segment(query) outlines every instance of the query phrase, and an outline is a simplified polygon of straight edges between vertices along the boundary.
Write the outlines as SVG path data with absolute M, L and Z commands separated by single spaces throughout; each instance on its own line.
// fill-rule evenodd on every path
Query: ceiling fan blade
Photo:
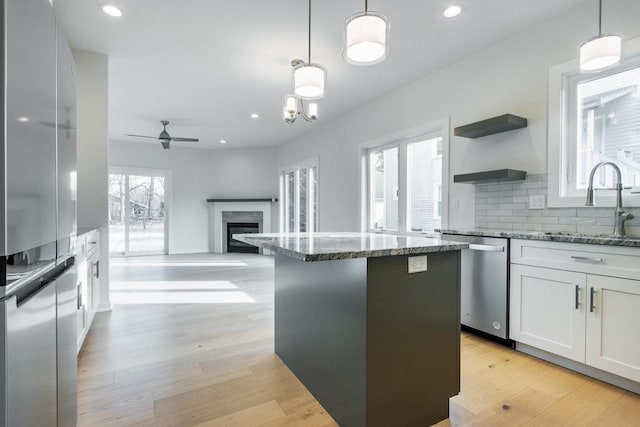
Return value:
M 199 139 L 195 138 L 189 138 L 175 137 L 171 137 L 172 142 L 173 141 L 184 142 L 199 142 Z
M 135 137 L 146 138 L 154 139 L 158 139 L 158 137 L 148 136 L 141 135 L 129 134 L 125 134 L 125 136 Z

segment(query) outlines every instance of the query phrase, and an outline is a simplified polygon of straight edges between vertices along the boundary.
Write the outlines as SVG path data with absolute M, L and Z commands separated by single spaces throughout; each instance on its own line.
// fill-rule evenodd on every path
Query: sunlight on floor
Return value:
M 140 260 L 140 261 L 131 259 L 123 260 L 119 260 L 116 258 L 112 258 L 110 262 L 110 266 L 125 267 L 247 267 L 246 263 L 242 261 L 228 260 L 221 261 L 183 260 L 170 261 L 158 260 Z
M 239 290 L 236 285 L 228 281 L 112 281 L 111 286 L 111 303 L 116 304 L 218 304 L 257 303 L 254 299 L 244 292 Z

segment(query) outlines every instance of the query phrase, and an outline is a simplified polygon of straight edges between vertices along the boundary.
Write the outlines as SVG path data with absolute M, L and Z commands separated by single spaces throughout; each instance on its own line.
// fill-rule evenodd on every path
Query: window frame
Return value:
M 418 235 L 433 234 L 429 232 L 408 231 L 408 217 L 409 213 L 407 148 L 409 144 L 440 137 L 442 138 L 442 191 L 443 197 L 442 204 L 441 229 L 448 228 L 449 207 L 448 198 L 443 196 L 449 194 L 449 151 L 450 129 L 450 118 L 447 117 L 368 141 L 359 144 L 360 161 L 359 212 L 359 219 L 360 231 L 386 234 L 407 235 Z M 370 197 L 371 191 L 370 168 L 370 152 L 392 147 L 398 145 L 398 185 L 399 189 L 398 224 L 398 230 L 373 229 L 370 227 L 371 211 Z
M 164 251 L 153 251 L 145 252 L 141 251 L 133 252 L 129 251 L 129 226 L 125 227 L 125 252 L 112 252 L 109 247 L 109 257 L 122 257 L 152 255 L 157 255 L 162 254 L 166 255 L 171 254 L 174 242 L 173 229 L 170 222 L 173 220 L 173 170 L 169 169 L 162 169 L 138 167 L 120 166 L 109 166 L 109 175 L 125 175 L 125 200 L 124 202 L 127 206 L 129 202 L 129 176 L 146 176 L 161 177 L 165 179 L 164 190 L 165 213 L 164 236 Z
M 576 94 L 575 87 L 581 82 L 599 78 L 634 68 L 640 67 L 640 37 L 628 41 L 623 45 L 626 55 L 619 66 L 598 73 L 580 74 L 578 59 L 576 58 L 549 68 L 548 119 L 548 160 L 547 164 L 548 174 L 548 207 L 584 207 L 586 194 L 581 195 L 576 191 L 568 188 L 576 175 L 577 151 L 576 122 L 569 122 L 567 110 L 576 108 L 575 100 L 569 98 Z M 601 191 L 598 195 L 598 206 L 615 206 L 615 191 Z M 627 190 L 624 195 L 624 205 L 630 207 L 640 207 L 640 194 L 632 194 Z M 568 143 L 574 141 L 573 145 Z
M 319 231 L 320 218 L 319 211 L 320 202 L 319 199 L 320 185 L 318 156 L 278 168 L 279 195 L 280 199 L 279 208 L 279 229 L 281 233 L 300 233 L 300 206 L 298 202 L 300 193 L 299 182 L 301 170 L 307 170 L 307 182 L 311 183 L 312 170 L 315 170 L 315 174 L 316 186 L 308 185 L 307 189 L 306 210 L 307 232 L 315 232 Z M 288 213 L 288 193 L 287 189 L 288 183 L 286 178 L 289 173 L 294 173 L 294 184 L 295 200 L 293 218 L 294 216 L 294 231 L 287 231 L 287 226 L 289 218 Z M 315 221 L 313 221 L 313 230 L 309 230 L 308 226 L 313 213 L 315 213 Z M 314 195 L 315 197 L 315 210 L 313 206 Z

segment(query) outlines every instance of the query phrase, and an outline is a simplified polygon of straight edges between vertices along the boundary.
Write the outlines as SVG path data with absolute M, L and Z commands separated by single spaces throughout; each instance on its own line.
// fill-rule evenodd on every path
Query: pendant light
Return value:
M 293 68 L 293 83 L 295 95 L 303 99 L 310 100 L 323 98 L 325 94 L 326 76 L 326 70 L 321 65 L 311 63 L 311 0 L 309 0 L 308 29 L 308 59 L 307 63 L 302 63 Z
M 622 36 L 617 34 L 602 34 L 602 0 L 599 0 L 599 30 L 598 35 L 592 38 L 581 45 L 579 58 L 580 66 L 580 70 L 584 72 L 596 72 L 617 64 L 620 62 L 622 50 Z
M 383 61 L 389 56 L 389 36 L 390 26 L 386 16 L 377 12 L 368 11 L 368 0 L 365 0 L 365 10 L 351 16 L 347 19 L 345 24 L 343 54 L 344 59 L 349 63 L 355 65 L 373 65 Z

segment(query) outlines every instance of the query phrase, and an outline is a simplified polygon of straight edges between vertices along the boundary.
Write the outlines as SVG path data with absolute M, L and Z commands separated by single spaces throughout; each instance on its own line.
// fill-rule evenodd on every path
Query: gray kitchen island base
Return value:
M 275 258 L 275 351 L 283 361 L 341 426 L 427 426 L 449 417 L 449 398 L 458 394 L 460 373 L 460 250 L 428 253 L 428 271 L 408 274 L 408 255 L 333 260 L 309 263 L 280 253 Z

